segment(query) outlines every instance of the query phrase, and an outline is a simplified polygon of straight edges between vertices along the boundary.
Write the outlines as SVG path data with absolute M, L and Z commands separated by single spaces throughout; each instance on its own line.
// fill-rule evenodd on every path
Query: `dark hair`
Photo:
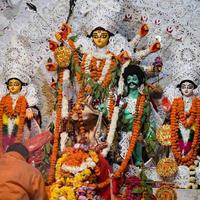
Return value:
M 8 79 L 6 83 L 8 86 L 9 81 L 15 79 L 13 80 L 18 80 L 21 84 L 22 86 L 26 86 L 27 84 L 22 82 L 20 79 L 14 77 L 9 79 Z
M 130 75 L 137 75 L 139 82 L 139 86 L 144 83 L 146 76 L 144 72 L 139 66 L 132 64 L 129 65 L 129 66 L 125 68 L 123 75 L 123 77 L 126 85 L 127 83 L 127 77 Z
M 98 30 L 107 31 L 109 35 L 109 37 L 114 36 L 114 34 L 105 29 L 101 27 L 98 27 L 93 30 L 92 31 L 90 34 L 89 36 L 88 34 L 88 37 L 92 37 L 92 36 L 95 30 L 96 31 Z
M 26 160 L 29 158 L 29 152 L 27 148 L 21 143 L 15 143 L 11 145 L 7 148 L 6 152 L 12 152 L 13 151 L 18 153 L 23 156 Z
M 193 81 L 189 80 L 184 80 L 180 82 L 181 83 L 177 85 L 177 88 L 181 89 L 181 85 L 186 82 L 188 82 L 192 84 L 193 84 L 195 90 L 197 87 L 197 86 Z

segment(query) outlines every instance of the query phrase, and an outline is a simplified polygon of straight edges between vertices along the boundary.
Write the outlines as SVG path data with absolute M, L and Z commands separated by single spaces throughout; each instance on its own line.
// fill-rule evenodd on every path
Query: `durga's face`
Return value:
M 93 41 L 97 47 L 102 48 L 104 47 L 108 44 L 109 40 L 109 33 L 107 31 L 103 30 L 97 30 L 93 32 L 92 37 Z
M 22 84 L 19 80 L 15 79 L 10 79 L 8 83 L 8 89 L 11 94 L 16 94 L 20 92 L 22 87 Z

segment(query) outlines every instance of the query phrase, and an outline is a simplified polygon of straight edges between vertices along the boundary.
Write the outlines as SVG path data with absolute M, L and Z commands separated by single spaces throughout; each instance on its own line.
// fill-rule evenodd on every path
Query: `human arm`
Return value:
M 136 50 L 135 54 L 134 55 L 134 60 L 140 61 L 150 54 L 153 53 L 154 53 L 160 50 L 161 46 L 160 42 L 157 38 L 156 41 L 152 44 L 146 49 L 142 50 Z
M 158 39 L 146 49 L 142 50 L 137 50 L 137 46 L 141 39 L 147 35 L 149 31 L 149 28 L 147 24 L 142 24 L 138 30 L 134 38 L 129 42 L 132 48 L 136 50 L 135 51 L 134 60 L 136 60 L 140 61 L 145 57 L 149 55 L 150 53 L 154 53 L 158 51 L 160 48 L 160 41 Z
M 134 38 L 130 41 L 131 46 L 134 48 L 136 48 L 136 47 L 141 39 L 142 38 L 148 34 L 149 30 L 149 28 L 147 24 L 142 24 Z
M 103 114 L 103 115 L 107 116 L 108 112 L 106 103 L 103 103 L 99 105 L 98 108 L 99 112 L 102 112 Z
M 38 170 L 37 169 L 37 173 L 32 179 L 32 183 L 30 187 L 32 188 L 31 190 L 30 199 L 33 200 L 48 200 L 48 196 L 46 191 L 44 181 L 42 177 L 42 176 Z

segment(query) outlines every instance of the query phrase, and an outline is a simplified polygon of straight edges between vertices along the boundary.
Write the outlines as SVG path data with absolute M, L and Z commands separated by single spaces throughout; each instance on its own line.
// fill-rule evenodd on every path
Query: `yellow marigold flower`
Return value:
M 77 181 L 83 181 L 84 179 L 83 174 L 82 176 L 82 172 L 81 174 L 79 173 L 75 175 L 74 179 Z
M 15 124 L 18 125 L 19 125 L 19 124 L 20 119 L 18 115 L 15 119 Z
M 89 169 L 85 169 L 82 173 L 86 175 L 86 176 L 90 176 L 91 174 L 91 170 Z
M 82 186 L 82 182 L 76 181 L 74 181 L 73 184 L 74 187 L 78 188 Z
M 91 150 L 90 149 L 89 154 L 90 156 L 95 163 L 97 163 L 99 160 L 98 155 L 95 153 L 97 152 L 95 152 Z
M 195 131 L 195 125 L 194 123 L 191 127 L 191 130 Z
M 8 125 L 9 118 L 8 117 L 6 114 L 3 114 L 3 123 L 4 125 Z

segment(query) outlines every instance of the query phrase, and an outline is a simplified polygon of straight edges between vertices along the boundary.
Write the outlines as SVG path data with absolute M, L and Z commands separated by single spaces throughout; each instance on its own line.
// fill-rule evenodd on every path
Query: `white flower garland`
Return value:
M 64 87 L 67 87 L 69 83 L 70 75 L 69 71 L 67 68 L 64 72 L 63 79 L 63 83 L 67 85 L 63 85 L 63 90 L 62 94 L 63 92 L 62 96 L 63 94 L 62 103 L 62 118 L 67 118 L 68 116 L 68 97 L 66 95 L 68 94 L 65 94 L 64 89 Z
M 91 74 L 90 73 L 89 66 L 93 56 L 91 54 L 87 54 L 85 64 L 85 73 Z
M 61 166 L 61 169 L 65 171 L 65 172 L 69 172 L 73 174 L 76 174 L 86 169 L 91 168 L 89 169 L 94 169 L 96 167 L 96 163 L 93 161 L 91 157 L 89 157 L 85 160 L 87 161 L 82 162 L 80 166 L 78 167 L 74 167 L 68 166 L 64 164 Z
M 101 84 L 105 78 L 106 75 L 110 67 L 111 63 L 111 55 L 109 59 L 106 59 L 106 62 L 101 74 L 101 76 L 98 81 L 99 84 Z
M 114 137 L 117 125 L 118 118 L 119 112 L 119 106 L 115 106 L 112 117 L 110 127 L 107 138 L 106 143 L 107 143 L 107 147 L 104 149 L 103 149 L 102 154 L 105 158 L 107 156 L 108 152 L 109 152 L 114 139 Z M 119 82 L 119 86 L 117 92 L 118 95 L 122 95 L 123 94 L 124 82 L 123 76 L 122 76 L 124 72 L 124 69 L 129 65 L 130 61 L 125 62 L 122 66 Z

